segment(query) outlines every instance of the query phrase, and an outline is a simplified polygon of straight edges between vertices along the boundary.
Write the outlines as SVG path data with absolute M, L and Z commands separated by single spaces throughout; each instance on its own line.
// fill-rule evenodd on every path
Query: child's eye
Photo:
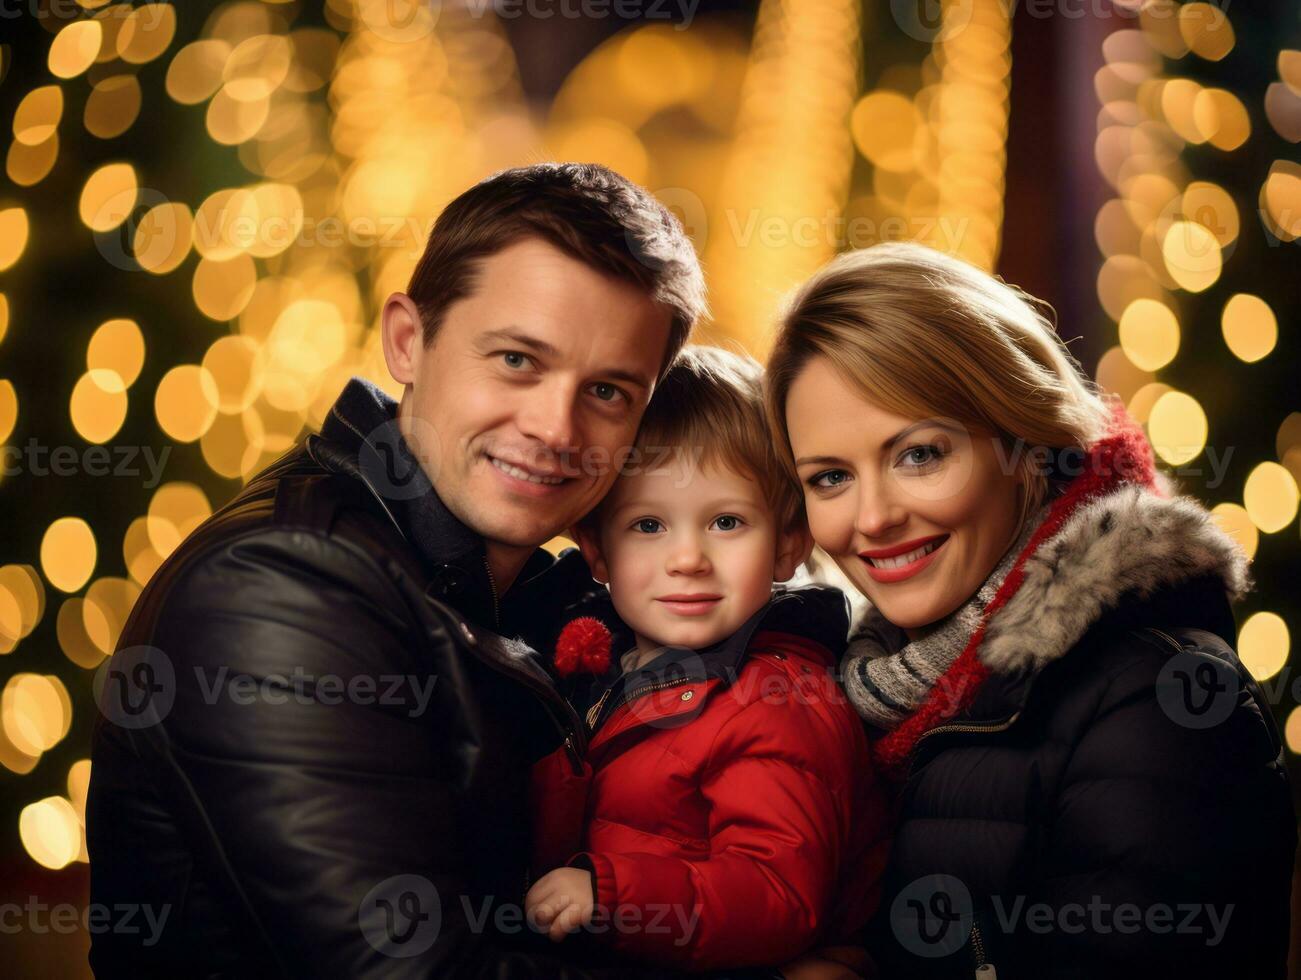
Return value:
M 721 515 L 711 523 L 711 527 L 716 527 L 721 531 L 731 531 L 737 529 L 745 523 L 742 519 L 735 515 Z
M 819 488 L 826 489 L 834 488 L 843 484 L 849 477 L 846 471 L 839 469 L 820 471 L 807 481 L 808 485 Z
M 658 533 L 663 526 L 658 520 L 650 518 L 643 518 L 635 522 L 633 526 L 639 533 L 650 534 Z
M 920 469 L 937 462 L 947 454 L 935 445 L 917 445 L 909 448 L 903 452 L 899 459 L 907 464 L 909 468 Z

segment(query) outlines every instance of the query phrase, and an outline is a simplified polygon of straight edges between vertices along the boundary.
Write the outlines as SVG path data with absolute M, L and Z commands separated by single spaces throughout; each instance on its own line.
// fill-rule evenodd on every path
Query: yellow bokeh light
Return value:
M 1167 392 L 1174 390 L 1171 386 L 1161 382 L 1153 382 L 1140 387 L 1127 401 L 1127 410 L 1132 418 L 1141 425 L 1145 425 L 1148 421 L 1152 407 L 1159 398 Z
M 117 55 L 125 62 L 133 64 L 144 64 L 160 56 L 170 44 L 175 35 L 177 23 L 175 8 L 169 3 L 151 2 L 132 11 L 126 18 L 116 38 Z
M 193 240 L 193 220 L 187 206 L 178 202 L 168 202 L 153 207 L 144 215 L 135 231 L 133 250 L 137 263 L 148 272 L 159 275 L 166 274 L 179 266 L 189 253 Z
M 1211 2 L 1184 3 L 1179 9 L 1178 22 L 1180 34 L 1190 50 L 1201 58 L 1212 61 L 1220 61 L 1233 49 L 1235 41 L 1234 32 L 1225 12 Z
M 38 755 L 54 746 L 66 736 L 71 724 L 71 701 L 64 683 L 54 676 L 29 673 L 19 673 L 10 678 L 0 696 L 0 720 L 10 741 L 28 754 Z
M 229 44 L 219 39 L 205 39 L 188 44 L 177 52 L 172 61 L 166 77 L 166 90 L 171 98 L 180 104 L 191 105 L 200 103 L 211 97 L 221 87 L 223 68 L 232 50 Z
M 136 76 L 132 74 L 111 76 L 97 81 L 87 99 L 83 117 L 85 128 L 93 135 L 102 139 L 111 139 L 120 135 L 132 126 L 138 117 L 142 103 L 142 92 Z
M 1234 503 L 1226 502 L 1216 505 L 1211 511 L 1211 516 L 1218 526 L 1237 541 L 1249 559 L 1254 557 L 1258 547 L 1259 531 L 1244 507 Z
M 4 293 L 0 293 L 0 342 L 2 342 L 7 332 L 9 323 L 10 313 L 9 301 Z
M 88 794 L 91 769 L 91 759 L 80 759 L 70 766 L 67 779 L 68 797 L 78 816 L 79 821 L 84 825 L 85 821 L 85 811 Z
M 1208 88 L 1198 92 L 1193 105 L 1193 124 L 1200 133 L 1204 134 L 1211 145 L 1220 150 L 1228 152 L 1237 149 L 1249 138 L 1251 131 L 1250 118 L 1242 101 L 1225 89 Z
M 257 276 L 255 264 L 251 256 L 243 252 L 226 261 L 218 261 L 204 257 L 196 266 L 192 287 L 196 307 L 206 316 L 217 321 L 231 320 L 239 316 L 252 296 L 256 283 Z
M 155 412 L 160 426 L 167 435 L 179 442 L 193 442 L 200 438 L 216 418 L 219 396 L 217 386 L 210 372 L 199 365 L 177 365 L 168 371 L 159 382 L 155 398 Z
M 57 161 L 60 145 L 59 137 L 55 133 L 44 143 L 37 146 L 29 146 L 16 141 L 12 143 L 7 154 L 5 170 L 10 179 L 18 186 L 27 187 L 33 186 L 43 180 L 51 171 Z
M 84 669 L 94 669 L 104 660 L 104 654 L 87 635 L 84 615 L 85 601 L 79 597 L 70 597 L 63 602 L 59 609 L 56 619 L 56 635 L 61 649 L 70 662 Z
M 1272 165 L 1260 193 L 1261 213 L 1275 236 L 1287 242 L 1301 237 L 1301 166 L 1291 161 L 1277 160 Z M 0 258 L 0 269 L 4 264 Z
M 1219 242 L 1212 231 L 1198 222 L 1182 220 L 1173 222 L 1162 238 L 1162 255 L 1166 269 L 1172 279 L 1181 287 L 1191 292 L 1201 292 L 1213 285 L 1219 277 L 1222 269 L 1222 254 Z
M 205 354 L 202 366 L 209 371 L 218 389 L 218 408 L 221 413 L 234 415 L 241 413 L 248 409 L 260 394 L 265 370 L 265 358 L 262 347 L 248 337 L 233 335 L 217 339 Z
M 1119 325 L 1120 341 L 1127 357 L 1139 368 L 1148 371 L 1156 371 L 1167 365 L 1177 354 L 1180 343 L 1180 328 L 1174 312 L 1162 303 L 1150 299 L 1140 298 L 1131 303 L 1123 313 Z
M 70 801 L 62 797 L 49 797 L 23 807 L 19 817 L 19 831 L 23 846 L 33 861 L 48 869 L 59 870 L 76 860 L 81 847 L 81 827 L 75 810 Z
M 0 379 L 0 444 L 7 442 L 16 425 L 19 412 L 17 394 L 11 382 L 6 379 Z
M 254 137 L 266 122 L 269 112 L 270 103 L 269 98 L 250 101 L 242 101 L 233 97 L 223 85 L 209 104 L 206 117 L 206 123 L 210 138 L 223 145 L 237 145 Z
M 81 20 L 70 23 L 57 34 L 51 44 L 48 56 L 49 71 L 57 77 L 67 79 L 73 78 L 85 72 L 97 60 L 105 37 L 102 23 L 92 20 Z
M 1274 349 L 1278 336 L 1277 320 L 1270 306 L 1261 298 L 1251 294 L 1240 293 L 1232 296 L 1226 303 L 1221 316 L 1222 331 L 1227 345 L 1238 358 L 1249 363 L 1262 359 Z
M 1298 485 L 1290 471 L 1279 463 L 1268 461 L 1257 465 L 1248 476 L 1244 489 L 1243 499 L 1244 505 L 1254 524 L 1264 533 L 1273 533 L 1281 530 L 1291 523 L 1296 516 L 1298 508 Z
M 1226 247 L 1238 238 L 1240 226 L 1238 212 L 1231 196 L 1220 186 L 1210 182 L 1194 181 L 1187 186 L 1181 200 L 1181 209 L 1185 217 L 1204 226 L 1211 232 L 1222 247 Z
M 138 195 L 138 179 L 134 167 L 127 163 L 116 163 L 102 166 L 91 174 L 83 188 L 79 204 L 79 212 L 82 222 L 94 231 L 105 232 L 117 227 L 125 221 L 135 206 Z
M 13 132 L 16 141 L 29 146 L 37 146 L 44 143 L 54 135 L 63 113 L 64 101 L 62 89 L 57 84 L 37 88 L 28 93 L 18 105 L 13 120 Z
M 204 520 L 211 515 L 212 509 L 207 497 L 197 485 L 183 482 L 166 483 L 156 491 L 149 504 L 147 516 L 147 530 L 150 543 L 156 552 L 165 558 Z
M 259 414 L 253 408 L 236 415 L 222 414 L 201 440 L 201 450 L 205 461 L 215 473 L 229 479 L 237 479 L 250 472 L 260 458 L 265 442 L 265 438 Z
M 29 224 L 26 212 L 21 206 L 0 210 L 0 271 L 5 271 L 16 263 L 25 249 L 29 233 Z
M 864 157 L 877 166 L 890 171 L 906 172 L 916 167 L 915 142 L 924 120 L 912 100 L 900 93 L 886 90 L 878 90 L 867 94 L 855 105 L 851 115 L 850 128 L 855 144 Z
M 1171 465 L 1180 465 L 1191 460 L 1201 453 L 1205 445 L 1208 431 L 1207 417 L 1200 404 L 1191 396 L 1183 392 L 1170 391 L 1160 397 L 1152 407 L 1148 421 L 1149 438 L 1157 455 Z
M 1294 91 L 1301 95 L 1301 50 L 1285 49 L 1279 52 L 1277 63 L 1277 67 L 1280 79 Z
M 143 587 L 162 564 L 163 558 L 153 546 L 148 535 L 148 521 L 146 517 L 137 517 L 129 526 L 124 536 L 123 547 L 123 556 L 130 578 L 137 584 Z
M 1293 708 L 1287 718 L 1284 731 L 1286 744 L 1291 752 L 1295 754 L 1301 754 L 1301 706 Z
M 115 436 L 125 419 L 128 407 L 128 397 L 122 379 L 115 371 L 102 369 L 88 371 L 80 377 L 73 389 L 70 400 L 70 414 L 72 423 L 79 436 L 88 442 L 102 444 Z
M 43 615 L 45 604 L 45 590 L 38 573 L 31 566 L 11 564 L 0 567 L 0 653 L 10 653 L 19 641 L 31 633 Z
M 1239 631 L 1237 652 L 1241 661 L 1257 681 L 1264 681 L 1277 674 L 1287 662 L 1290 648 L 1290 638 L 1287 626 L 1281 617 L 1271 612 L 1257 612 L 1248 618 Z
M 44 534 L 40 548 L 40 563 L 45 578 L 54 586 L 64 592 L 70 593 L 78 591 L 89 579 L 95 567 L 97 552 L 94 535 L 89 525 L 82 518 L 64 517 L 54 520 Z
M 129 387 L 136 381 L 143 366 L 145 357 L 145 341 L 142 331 L 135 321 L 128 319 L 112 319 L 101 324 L 92 335 L 87 352 L 87 367 L 91 370 L 106 370 L 114 372 L 120 379 L 123 386 Z
M 234 48 L 223 66 L 224 89 L 231 98 L 241 102 L 254 102 L 267 99 L 285 80 L 292 62 L 292 48 L 287 38 L 282 35 L 270 34 L 247 38 Z
M 81 608 L 86 635 L 103 656 L 109 656 L 116 647 L 121 631 L 140 592 L 140 586 L 127 579 L 115 577 L 104 577 L 93 582 L 87 591 Z

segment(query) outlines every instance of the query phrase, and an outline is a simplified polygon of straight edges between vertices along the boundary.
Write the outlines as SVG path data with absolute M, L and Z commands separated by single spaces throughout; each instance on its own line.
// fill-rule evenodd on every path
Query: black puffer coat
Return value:
M 1079 508 L 1052 542 L 1029 559 L 1021 586 L 991 620 L 980 657 L 993 671 L 965 710 L 913 741 L 899 795 L 897 828 L 881 911 L 871 930 L 871 947 L 889 977 L 994 977 L 1003 980 L 1136 977 L 1205 978 L 1285 977 L 1296 826 L 1277 728 L 1261 690 L 1233 653 L 1236 632 L 1229 599 L 1247 584 L 1244 556 L 1193 501 L 1130 486 Z

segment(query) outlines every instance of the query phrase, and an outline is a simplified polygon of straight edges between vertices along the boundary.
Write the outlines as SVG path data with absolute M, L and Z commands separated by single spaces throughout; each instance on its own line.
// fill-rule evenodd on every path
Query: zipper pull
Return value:
M 976 980 L 997 980 L 997 974 L 994 965 L 986 963 L 976 968 L 975 973 Z
M 586 717 L 586 723 L 589 730 L 592 730 L 604 704 L 609 696 L 612 688 L 607 688 L 598 700 L 588 711 Z

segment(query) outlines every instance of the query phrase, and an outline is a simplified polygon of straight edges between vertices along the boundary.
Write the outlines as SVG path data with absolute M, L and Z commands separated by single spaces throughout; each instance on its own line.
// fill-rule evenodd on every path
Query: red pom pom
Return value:
M 556 644 L 555 659 L 555 669 L 560 675 L 565 676 L 581 671 L 600 675 L 605 673 L 610 666 L 612 637 L 608 628 L 595 617 L 580 617 L 567 624 L 561 632 Z

